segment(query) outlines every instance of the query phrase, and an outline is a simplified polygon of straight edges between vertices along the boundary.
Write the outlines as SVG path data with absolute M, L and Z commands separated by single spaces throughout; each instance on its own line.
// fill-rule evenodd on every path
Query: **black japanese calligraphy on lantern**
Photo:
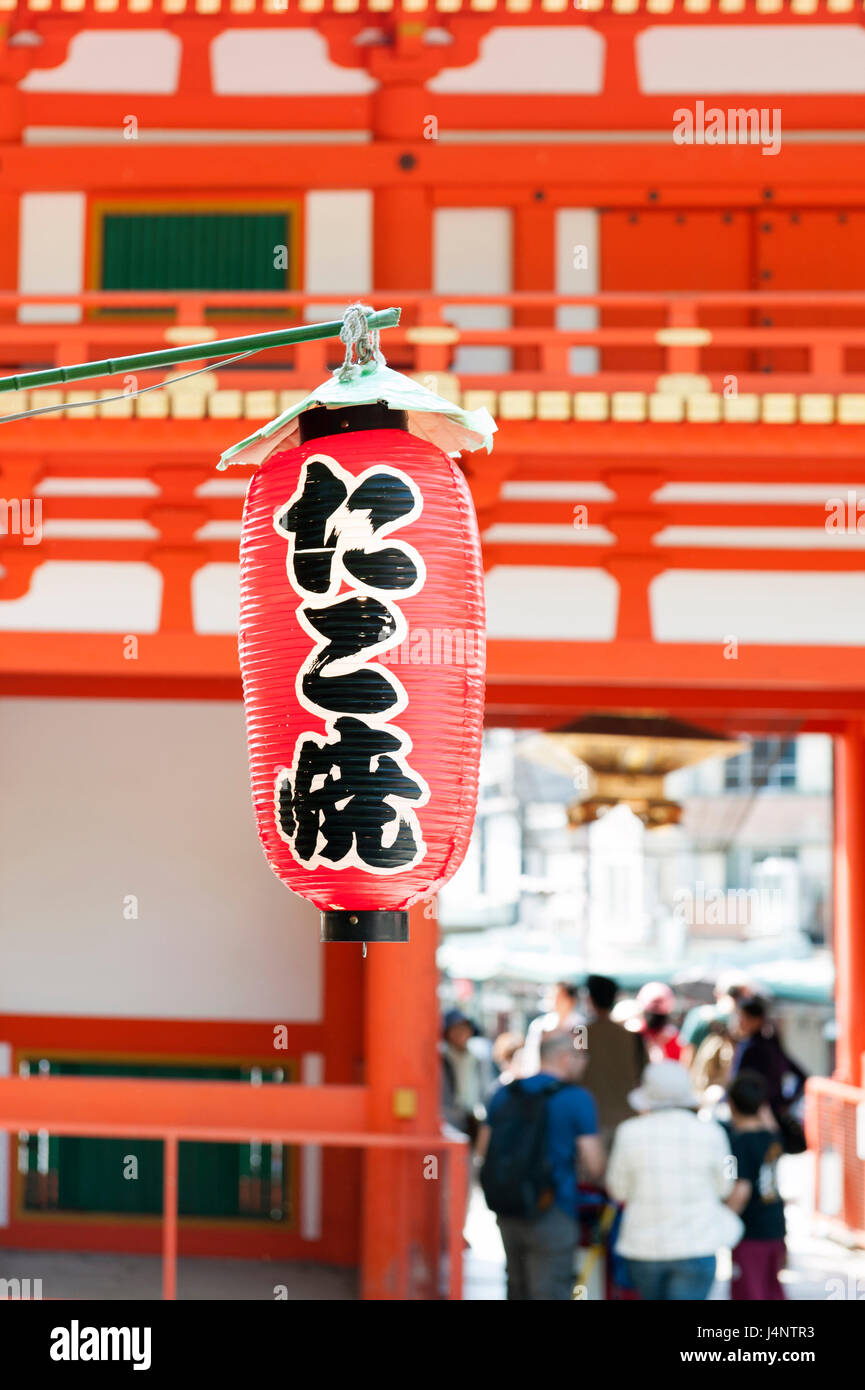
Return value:
M 407 809 L 426 800 L 425 783 L 408 767 L 404 755 L 408 736 L 390 726 L 374 726 L 361 719 L 344 716 L 337 719 L 327 738 L 305 733 L 296 744 L 293 770 L 282 773 L 277 783 L 277 815 L 281 829 L 299 860 L 306 865 L 327 864 L 337 867 L 352 863 L 376 873 L 398 872 L 419 861 L 422 844 L 416 819 Z
M 315 603 L 332 598 L 344 581 L 361 592 L 406 598 L 420 590 L 425 578 L 425 565 L 415 550 L 403 542 L 391 544 L 387 539 L 392 531 L 408 524 L 420 515 L 423 500 L 415 483 L 404 474 L 386 465 L 375 465 L 358 477 L 342 469 L 334 459 L 319 454 L 304 461 L 298 488 L 286 506 L 277 510 L 273 520 L 277 531 L 288 539 L 287 572 L 295 590 Z
M 296 617 L 313 644 L 297 675 L 296 692 L 300 705 L 325 721 L 325 735 L 305 731 L 296 741 L 291 769 L 281 770 L 274 789 L 277 830 L 304 866 L 358 867 L 372 874 L 398 873 L 419 862 L 427 854 L 414 808 L 429 800 L 428 784 L 409 766 L 410 737 L 389 721 L 406 709 L 407 695 L 401 682 L 375 658 L 406 639 L 407 624 L 398 602 L 419 592 L 427 576 L 423 559 L 413 547 L 390 534 L 419 517 L 423 503 L 419 488 L 407 475 L 387 465 L 374 465 L 358 477 L 343 469 L 333 457 L 320 454 L 305 460 L 295 494 L 273 514 L 275 530 L 288 541 L 286 567 L 289 581 L 303 600 Z

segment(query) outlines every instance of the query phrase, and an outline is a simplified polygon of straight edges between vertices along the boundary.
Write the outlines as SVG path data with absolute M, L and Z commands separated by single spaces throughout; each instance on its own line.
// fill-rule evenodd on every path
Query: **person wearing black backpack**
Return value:
M 604 1173 L 605 1156 L 599 1135 L 597 1108 L 589 1091 L 577 1084 L 585 1069 L 587 1055 L 570 1033 L 545 1033 L 540 1045 L 541 1071 L 503 1086 L 488 1103 L 487 1119 L 479 1138 L 479 1153 L 484 1157 L 479 1180 L 489 1208 L 496 1214 L 506 1255 L 508 1300 L 570 1300 L 574 1283 L 573 1264 L 578 1235 L 576 1215 L 578 1175 L 597 1182 Z

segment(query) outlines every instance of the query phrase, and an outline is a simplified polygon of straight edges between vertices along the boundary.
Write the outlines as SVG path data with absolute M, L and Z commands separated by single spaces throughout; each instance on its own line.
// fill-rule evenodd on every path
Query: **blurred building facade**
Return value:
M 485 748 L 484 786 L 473 844 L 464 866 L 442 895 L 441 919 L 446 930 L 459 931 L 479 926 L 517 926 L 522 930 L 553 936 L 590 958 L 619 949 L 655 950 L 660 967 L 711 945 L 785 951 L 831 943 L 832 819 L 832 741 L 821 734 L 788 739 L 755 738 L 744 753 L 670 774 L 665 791 L 684 808 L 681 824 L 647 831 L 629 811 L 619 807 L 591 825 L 571 827 L 566 810 L 580 789 L 531 759 L 534 737 L 498 730 L 489 732 Z
M 519 1026 L 538 1009 L 544 984 L 561 977 L 579 980 L 591 969 L 613 974 L 632 992 L 649 978 L 681 979 L 738 967 L 770 986 L 792 1041 L 811 1070 L 825 1074 L 832 1059 L 832 743 L 825 735 L 754 739 L 731 760 L 714 759 L 669 775 L 664 791 L 683 806 L 682 823 L 648 831 L 628 809 L 620 806 L 589 826 L 571 826 L 566 808 L 579 794 L 580 777 L 571 782 L 533 758 L 538 736 L 494 729 L 486 738 L 479 816 L 469 857 L 440 897 L 439 915 L 445 942 L 441 957 L 450 975 L 488 983 L 478 1005 L 506 1015 L 509 992 L 516 1006 L 505 1022 Z M 692 997 L 683 985 L 682 1005 Z

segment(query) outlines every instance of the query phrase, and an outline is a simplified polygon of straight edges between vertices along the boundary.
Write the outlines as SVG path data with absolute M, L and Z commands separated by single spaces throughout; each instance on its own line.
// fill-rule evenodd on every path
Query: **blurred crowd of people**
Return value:
M 525 1031 L 486 1039 L 466 1013 L 454 1009 L 445 1016 L 441 1046 L 442 1104 L 446 1122 L 469 1137 L 487 1204 L 496 1215 L 506 1255 L 508 1299 L 561 1300 L 585 1295 L 576 1266 L 577 1247 L 602 1241 L 606 1249 L 607 1297 L 659 1300 L 705 1299 L 714 1285 L 717 1250 L 733 1249 L 733 1300 L 783 1299 L 779 1275 L 785 1264 L 785 1217 L 776 1174 L 780 1157 L 806 1148 L 800 1113 L 806 1073 L 786 1052 L 766 991 L 740 975 L 718 977 L 713 1003 L 693 1006 L 680 1023 L 676 993 L 662 981 L 645 984 L 634 999 L 620 999 L 616 980 L 594 974 L 581 985 L 558 981 Z

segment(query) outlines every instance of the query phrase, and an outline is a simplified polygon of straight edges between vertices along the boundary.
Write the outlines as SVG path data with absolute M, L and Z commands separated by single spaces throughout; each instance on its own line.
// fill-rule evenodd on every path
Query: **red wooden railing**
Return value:
M 463 388 L 558 390 L 653 390 L 662 376 L 698 374 L 708 378 L 711 390 L 722 391 L 728 376 L 735 375 L 738 392 L 855 392 L 865 390 L 865 292 L 763 292 L 651 293 L 450 295 L 389 290 L 363 296 L 372 306 L 403 305 L 402 324 L 385 332 L 385 351 L 393 366 L 421 375 L 457 372 Z M 337 317 L 353 295 L 323 295 L 282 292 L 159 292 L 22 295 L 0 292 L 0 372 L 7 376 L 25 367 L 56 366 L 153 349 L 202 334 L 216 339 L 276 326 L 283 316 L 310 318 Z M 340 344 L 324 341 L 271 352 L 245 364 L 215 370 L 219 385 L 251 390 L 276 387 L 310 389 L 340 360 Z M 478 371 L 459 361 L 460 348 L 511 349 L 511 366 L 505 371 Z M 475 309 L 493 306 L 518 327 L 460 327 Z M 571 371 L 568 354 L 577 347 L 599 352 L 598 371 Z M 563 311 L 576 309 L 597 315 L 598 327 L 572 328 L 556 326 Z
M 810 1147 L 816 1153 L 815 1205 L 819 1214 L 843 1228 L 861 1244 L 865 1245 L 865 1089 L 843 1084 L 830 1078 L 812 1077 L 807 1084 L 806 1127 Z M 829 1155 L 840 1165 L 840 1208 L 835 1211 L 837 1193 L 828 1191 L 827 1173 L 824 1164 Z
M 441 1253 L 446 1256 L 446 1297 L 458 1301 L 462 1296 L 462 1235 L 468 1182 L 467 1145 L 462 1138 L 412 1132 L 376 1132 L 367 1121 L 369 1092 L 363 1086 L 247 1086 L 240 1083 L 55 1077 L 1 1077 L 0 1082 L 0 1129 L 13 1133 L 46 1131 L 53 1135 L 148 1138 L 163 1140 L 163 1299 L 177 1298 L 178 1212 L 178 1143 L 185 1140 L 237 1143 L 259 1142 L 394 1150 L 404 1155 L 441 1153 L 448 1159 L 445 1205 L 436 1229 L 447 1233 Z M 412 1298 L 408 1173 L 404 1173 L 393 1197 L 403 1234 L 395 1253 L 397 1298 Z

